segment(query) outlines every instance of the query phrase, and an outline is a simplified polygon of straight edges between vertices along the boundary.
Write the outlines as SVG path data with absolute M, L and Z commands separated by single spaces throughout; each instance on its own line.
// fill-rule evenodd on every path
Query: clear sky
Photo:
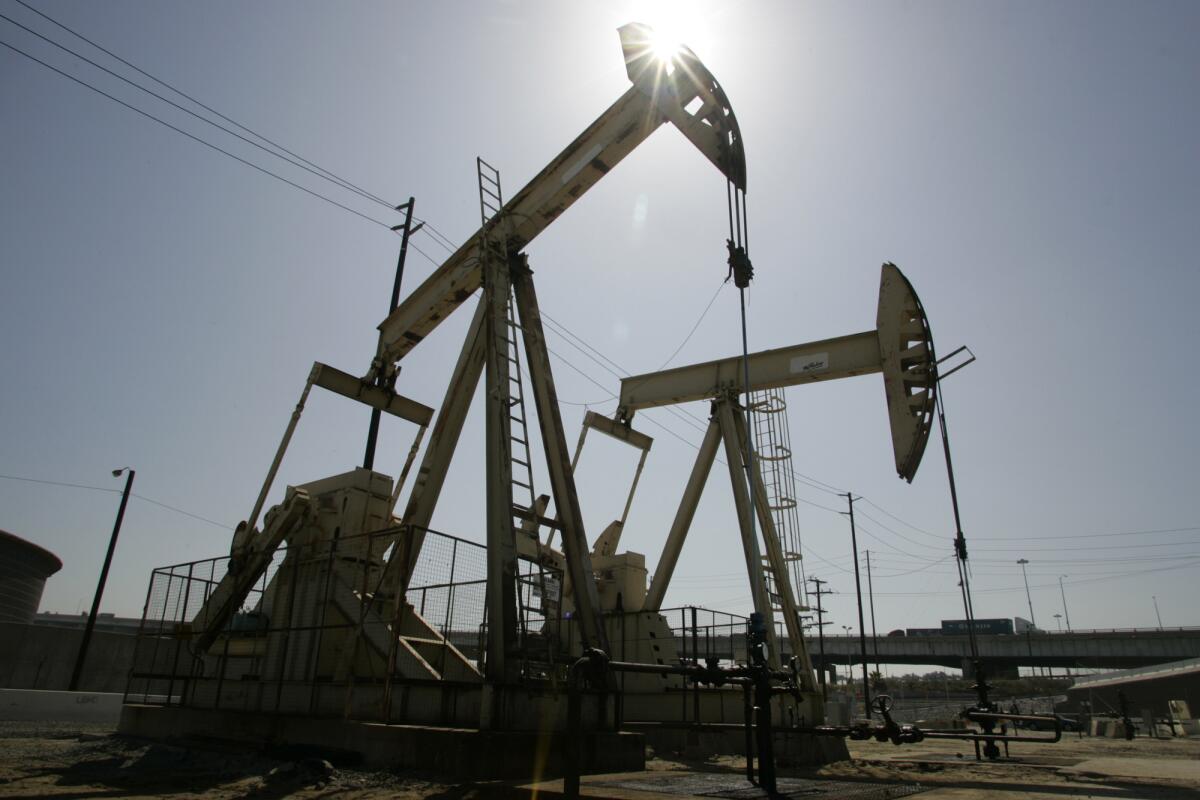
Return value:
M 1063 580 L 1073 627 L 1154 626 L 1154 595 L 1166 625 L 1199 624 L 1200 521 L 1196 368 L 1200 143 L 1200 7 L 1193 3 L 803 3 L 689 4 L 567 3 L 27 2 L 256 131 L 395 204 L 415 195 L 418 213 L 457 245 L 479 226 L 474 157 L 496 164 L 511 196 L 628 87 L 615 28 L 631 20 L 673 24 L 725 87 L 746 138 L 754 283 L 748 295 L 750 348 L 779 347 L 873 328 L 880 262 L 897 262 L 921 295 L 942 353 L 966 343 L 979 360 L 944 384 L 979 616 L 1029 616 L 1017 558 L 1027 558 L 1036 622 L 1053 629 Z M 0 51 L 0 527 L 59 553 L 66 565 L 46 586 L 43 609 L 72 612 L 88 607 L 118 501 L 114 466 L 139 470 L 103 610 L 138 615 L 153 566 L 226 554 L 232 527 L 247 515 L 313 359 L 359 374 L 370 364 L 400 241 L 387 230 L 211 150 L 2 47 Z M 548 317 L 633 374 L 661 367 L 717 296 L 672 366 L 739 352 L 737 291 L 725 286 L 725 181 L 676 130 L 664 126 L 527 249 Z M 856 623 L 843 490 L 859 494 L 860 545 L 872 551 L 879 628 L 924 627 L 961 615 L 949 546 L 953 527 L 940 445 L 934 440 L 913 486 L 895 478 L 880 378 L 872 375 L 788 392 L 796 471 L 820 482 L 800 489 L 806 573 L 829 580 L 833 626 Z M 726 474 L 716 465 L 666 603 L 746 611 L 750 602 Z M 656 562 L 693 457 L 707 406 L 695 403 L 683 418 L 660 410 L 639 415 L 636 426 L 657 438 L 621 545 Z M 397 214 L 249 147 L 0 19 L 0 39 L 251 162 L 390 225 Z M 272 498 L 285 486 L 348 470 L 360 462 L 368 411 L 335 397 L 314 395 Z M 482 419 L 477 398 L 433 526 L 482 542 Z M 620 512 L 636 456 L 595 436 L 577 473 L 591 537 Z M 611 414 L 618 379 L 552 331 L 564 425 L 573 439 L 586 406 Z M 439 403 L 470 312 L 464 308 L 405 359 L 398 390 L 431 406 Z M 125 69 L 15 2 L 0 0 L 0 12 L 116 70 Z M 385 423 L 377 467 L 395 476 L 415 432 L 404 422 Z M 413 288 L 435 265 L 413 251 L 404 285 Z M 425 231 L 413 243 L 439 263 L 447 251 Z

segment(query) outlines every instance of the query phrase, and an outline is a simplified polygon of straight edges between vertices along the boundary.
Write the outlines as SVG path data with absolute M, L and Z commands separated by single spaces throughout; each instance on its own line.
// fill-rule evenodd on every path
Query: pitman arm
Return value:
M 738 124 L 723 90 L 700 60 L 685 48 L 668 63 L 658 61 L 652 52 L 650 28 L 634 23 L 619 29 L 628 73 L 633 86 L 503 207 L 494 222 L 509 252 L 520 251 L 619 162 L 667 120 L 674 124 L 738 189 L 745 190 L 745 159 Z M 463 244 L 381 323 L 381 364 L 395 364 L 482 285 L 478 257 L 483 230 L 479 230 Z M 693 114 L 686 109 L 697 97 L 702 101 Z

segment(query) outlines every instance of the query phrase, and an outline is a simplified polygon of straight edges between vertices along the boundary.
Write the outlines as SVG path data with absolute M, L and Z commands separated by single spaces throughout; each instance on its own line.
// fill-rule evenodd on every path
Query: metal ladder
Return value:
M 521 328 L 517 321 L 512 290 L 507 298 L 506 355 L 509 362 L 508 402 L 510 427 L 510 470 L 513 500 L 513 526 L 518 535 L 529 535 L 540 540 L 538 514 L 532 469 L 521 357 Z M 498 214 L 503 207 L 500 171 L 477 156 L 477 163 L 481 216 L 481 260 L 507 257 L 502 236 L 497 235 Z M 518 622 L 523 653 L 527 662 L 530 650 L 531 621 L 545 607 L 546 585 L 544 571 L 539 562 L 532 573 L 526 576 L 518 575 L 517 596 Z M 533 589 L 536 585 L 542 601 L 541 607 L 533 603 Z M 546 657 L 552 661 L 552 652 Z
M 790 582 L 796 600 L 804 611 L 807 606 L 807 591 L 802 559 L 795 481 L 784 390 L 780 388 L 755 392 L 751 395 L 754 443 L 757 466 L 789 575 L 775 576 L 768 570 L 768 590 L 773 600 L 778 596 L 777 582 Z

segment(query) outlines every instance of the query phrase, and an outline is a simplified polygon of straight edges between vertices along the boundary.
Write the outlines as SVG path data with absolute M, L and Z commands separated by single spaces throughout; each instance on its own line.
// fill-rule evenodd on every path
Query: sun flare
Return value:
M 652 38 L 650 45 L 656 59 L 664 63 L 671 63 L 680 52 L 683 43 L 668 31 L 664 31 L 656 29 Z

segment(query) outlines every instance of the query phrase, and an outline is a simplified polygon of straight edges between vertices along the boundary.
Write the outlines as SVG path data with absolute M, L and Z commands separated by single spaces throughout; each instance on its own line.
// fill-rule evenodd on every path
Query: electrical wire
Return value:
M 1066 581 L 1065 585 L 1073 586 L 1103 581 L 1114 580 L 1143 575 L 1191 568 L 1200 565 L 1200 557 L 1187 562 L 1170 566 L 1131 571 L 1104 576 L 1090 577 L 1082 580 Z M 889 592 L 883 593 L 877 592 L 876 595 L 916 597 L 923 596 L 941 596 L 958 594 L 957 591 L 948 591 L 910 592 Z M 1025 593 L 1024 585 L 1009 587 L 1002 587 L 972 590 L 978 594 Z M 1058 583 L 1030 585 L 1030 590 L 1058 588 Z
M 235 160 L 257 171 L 372 223 L 391 231 L 392 226 L 387 223 L 360 212 L 316 191 L 312 190 L 254 163 L 182 129 L 154 115 L 120 99 L 91 84 L 64 71 L 5 41 L 0 40 L 0 45 L 5 47 L 76 83 L 81 85 L 128 109 L 194 141 Z
M 428 220 L 415 218 L 413 219 L 422 225 L 426 229 L 428 229 L 428 233 L 436 242 L 440 244 L 452 254 L 456 248 L 453 242 L 431 223 Z
M 147 78 L 164 87 L 194 104 L 303 163 L 284 159 L 302 168 L 317 175 L 374 202 L 393 210 L 395 205 L 322 167 L 231 118 L 171 84 L 153 75 L 110 50 L 22 0 L 13 0 L 18 4 Z M 56 42 L 4 16 L 18 26 L 111 74 L 191 114 L 195 114 L 96 63 Z M 217 125 L 223 130 L 239 138 L 244 138 L 222 126 Z M 284 158 L 277 153 L 267 150 L 273 156 Z M 217 124 L 202 117 L 197 117 L 211 124 Z M 253 142 L 248 143 L 265 150 Z
M 108 493 L 121 494 L 122 490 L 111 487 L 96 486 L 11 475 L 0 474 L 0 479 L 61 487 L 98 491 Z M 226 530 L 231 530 L 230 526 L 145 496 L 131 492 L 130 496 L 163 508 Z

